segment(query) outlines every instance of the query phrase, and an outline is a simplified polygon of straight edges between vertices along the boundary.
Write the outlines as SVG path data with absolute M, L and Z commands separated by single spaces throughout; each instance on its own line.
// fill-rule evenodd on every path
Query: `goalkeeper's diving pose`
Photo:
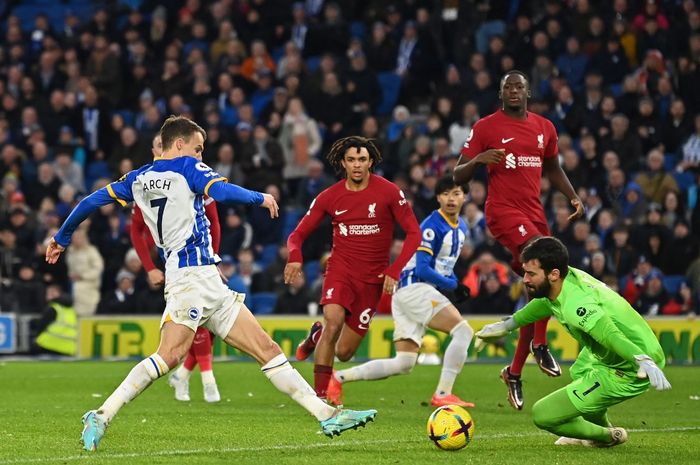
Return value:
M 583 348 L 570 370 L 571 383 L 539 400 L 533 407 L 533 420 L 536 426 L 560 436 L 555 445 L 613 446 L 627 442 L 628 435 L 625 429 L 612 426 L 606 413 L 609 407 L 642 394 L 651 386 L 658 390 L 666 390 L 672 388 L 662 370 L 665 364 L 665 357 L 656 337 L 646 322 L 621 296 L 581 270 L 568 266 L 568 251 L 557 238 L 543 237 L 532 242 L 522 251 L 521 258 L 524 270 L 524 283 L 533 299 L 524 307 L 503 321 L 487 325 L 476 333 L 478 343 L 493 341 L 524 325 L 554 315 Z

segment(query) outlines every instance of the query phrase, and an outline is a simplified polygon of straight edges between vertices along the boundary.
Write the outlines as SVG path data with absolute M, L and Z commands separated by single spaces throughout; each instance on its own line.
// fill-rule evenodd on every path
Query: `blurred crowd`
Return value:
M 150 160 L 152 140 L 168 114 L 188 114 L 208 131 L 203 161 L 236 184 L 273 194 L 283 208 L 280 220 L 271 221 L 263 209 L 220 206 L 222 268 L 231 288 L 247 292 L 250 306 L 259 313 L 305 313 L 315 305 L 330 244 L 330 223 L 320 228 L 304 247 L 306 280 L 285 287 L 281 275 L 287 256 L 286 237 L 315 196 L 337 179 L 324 159 L 325 150 L 339 137 L 354 134 L 375 138 L 384 158 L 376 171 L 401 186 L 420 221 L 437 206 L 433 190 L 437 179 L 452 170 L 473 124 L 498 108 L 498 84 L 503 73 L 517 68 L 529 75 L 532 93 L 529 108 L 552 119 L 559 133 L 560 161 L 587 208 L 585 219 L 568 224 L 569 203 L 542 179 L 542 200 L 554 234 L 569 247 L 572 263 L 617 289 L 644 315 L 693 314 L 700 299 L 700 203 L 697 198 L 700 160 L 700 8 L 695 0 L 497 0 L 307 1 L 261 0 L 92 2 L 65 0 L 55 5 L 31 0 L 2 3 L 0 68 L 0 311 L 42 313 L 47 285 L 56 285 L 71 297 L 78 315 L 163 312 L 162 290 L 150 285 L 129 239 L 130 207 L 104 206 L 75 235 L 63 261 L 51 268 L 42 261 L 46 242 L 80 198 Z M 485 171 L 471 183 L 464 215 L 470 233 L 456 270 L 474 296 L 460 310 L 471 313 L 510 313 L 523 294 L 509 267 L 508 253 L 494 241 L 484 223 Z M 61 9 L 62 15 L 42 13 L 42 9 Z

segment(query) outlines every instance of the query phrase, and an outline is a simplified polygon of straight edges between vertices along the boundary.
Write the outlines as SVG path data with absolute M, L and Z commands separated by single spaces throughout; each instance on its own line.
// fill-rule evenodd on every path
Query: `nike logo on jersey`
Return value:
M 510 137 L 512 138 L 506 138 L 508 139 L 503 138 L 501 139 L 501 143 L 505 144 L 506 143 L 510 142 L 510 141 L 514 140 L 514 137 Z
M 360 324 L 358 324 L 358 328 L 362 330 L 367 330 L 368 328 L 368 326 Z
M 347 209 L 345 210 L 340 210 L 342 211 L 335 210 L 335 215 L 340 215 L 348 211 Z

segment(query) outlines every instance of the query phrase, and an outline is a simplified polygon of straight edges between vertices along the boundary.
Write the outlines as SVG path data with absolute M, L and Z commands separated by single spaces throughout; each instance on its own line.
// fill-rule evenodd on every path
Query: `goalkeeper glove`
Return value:
M 454 291 L 455 301 L 457 304 L 466 300 L 470 297 L 470 288 L 461 283 L 458 283 Z
M 517 328 L 517 324 L 511 315 L 503 320 L 499 322 L 486 325 L 476 333 L 475 349 L 478 351 L 482 350 L 487 342 L 492 342 L 508 334 L 513 330 Z
M 639 367 L 637 374 L 638 378 L 648 378 L 651 385 L 657 390 L 662 391 L 671 389 L 671 384 L 666 378 L 663 372 L 649 356 L 643 354 L 641 355 L 635 355 L 635 361 Z

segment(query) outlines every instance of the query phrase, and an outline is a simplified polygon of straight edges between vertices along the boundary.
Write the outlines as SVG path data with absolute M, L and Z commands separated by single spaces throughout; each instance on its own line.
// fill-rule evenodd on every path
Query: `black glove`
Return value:
M 454 290 L 455 300 L 456 303 L 460 303 L 470 298 L 470 288 L 461 283 L 458 283 L 457 288 Z

